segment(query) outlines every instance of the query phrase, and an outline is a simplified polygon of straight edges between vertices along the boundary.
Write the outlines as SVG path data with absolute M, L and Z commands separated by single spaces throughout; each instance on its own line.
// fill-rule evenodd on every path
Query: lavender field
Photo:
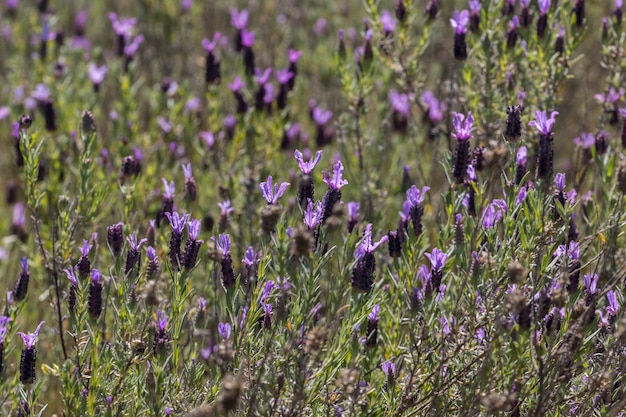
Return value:
M 314 0 L 163 0 L 105 1 L 3 0 L 0 5 L 0 130 L 3 134 L 0 168 L 4 194 L 0 264 L 4 277 L 0 292 L 0 416 L 105 416 L 109 417 L 310 416 L 626 416 L 626 58 L 626 34 L 622 0 L 372 0 L 333 2 Z

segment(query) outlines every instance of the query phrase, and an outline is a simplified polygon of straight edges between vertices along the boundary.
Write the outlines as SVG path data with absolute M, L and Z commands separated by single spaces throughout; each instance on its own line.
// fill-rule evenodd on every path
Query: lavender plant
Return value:
M 468 1 L 402 0 L 351 2 L 204 2 L 165 0 L 157 7 L 150 2 L 8 2 L 0 18 L 3 93 L 0 97 L 0 125 L 11 139 L 0 159 L 6 186 L 4 238 L 0 243 L 0 262 L 7 277 L 0 318 L 0 414 L 15 416 L 251 416 L 623 415 L 626 409 L 624 346 L 626 342 L 624 244 L 626 176 L 625 41 L 621 0 L 604 4 L 573 0 L 472 0 Z

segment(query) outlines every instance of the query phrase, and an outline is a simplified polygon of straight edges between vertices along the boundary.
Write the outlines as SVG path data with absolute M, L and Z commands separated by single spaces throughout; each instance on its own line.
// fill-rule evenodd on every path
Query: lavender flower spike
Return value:
M 363 234 L 363 238 L 361 242 L 355 251 L 354 255 L 355 259 L 359 259 L 367 253 L 371 253 L 379 246 L 384 243 L 388 241 L 388 236 L 386 235 L 381 238 L 378 242 L 372 244 L 372 235 L 371 231 L 372 227 L 372 224 L 368 224 Z
M 216 243 L 216 245 L 217 249 L 225 256 L 229 254 L 230 254 L 230 246 L 231 248 L 230 236 L 227 234 L 220 234 L 217 239 L 214 236 L 210 238 Z
M 313 230 L 320 223 L 323 213 L 323 207 L 322 203 L 318 201 L 315 205 L 311 199 L 308 199 L 307 208 L 304 213 L 304 222 L 308 229 Z
M 459 12 L 455 10 L 454 14 L 452 19 L 450 19 L 450 23 L 456 34 L 463 34 L 467 32 L 467 27 L 469 23 L 470 14 L 468 10 L 463 10 Z
M 265 182 L 260 183 L 260 189 L 263 196 L 270 205 L 274 205 L 280 197 L 282 197 L 290 183 L 284 182 L 279 186 L 278 184 L 273 185 L 273 180 L 271 174 Z
M 453 126 L 456 132 L 451 135 L 459 141 L 464 141 L 469 140 L 472 136 L 472 131 L 474 123 L 474 119 L 471 111 L 469 111 L 466 118 L 465 115 L 459 113 L 453 112 Z
M 176 211 L 173 213 L 165 213 L 165 214 L 169 221 L 171 227 L 173 231 L 177 233 L 182 234 L 188 219 L 191 216 L 188 214 L 183 215 L 182 218 Z
M 434 248 L 431 253 L 426 253 L 425 255 L 429 260 L 431 264 L 433 271 L 441 271 L 443 268 L 447 259 L 447 253 L 443 252 L 437 248 Z
M 169 321 L 169 317 L 161 310 L 157 310 L 157 324 L 160 331 L 163 332 L 167 327 Z
M 306 162 L 304 161 L 302 152 L 297 149 L 294 152 L 294 156 L 298 163 L 299 168 L 305 175 L 309 175 L 320 160 L 322 155 L 322 151 L 320 150 L 316 151 L 315 157 Z
M 224 340 L 228 340 L 230 338 L 232 330 L 231 327 L 232 326 L 228 323 L 224 323 L 220 322 L 219 324 L 218 322 L 218 332 L 220 335 Z
M 537 110 L 535 113 L 535 120 L 530 122 L 529 121 L 529 126 L 533 126 L 538 130 L 540 134 L 548 136 L 551 132 L 553 126 L 555 122 L 555 118 L 560 112 L 553 111 L 550 116 L 550 118 L 547 118 L 546 111 L 541 111 Z
M 323 181 L 333 190 L 338 190 L 344 186 L 348 184 L 348 181 L 342 178 L 344 169 L 343 165 L 341 161 L 337 161 L 333 167 L 333 173 L 331 178 L 327 173 L 323 173 Z
M 36 342 L 39 333 L 42 326 L 45 322 L 41 321 L 34 333 L 25 333 L 27 334 L 20 332 L 17 333 L 21 336 L 24 343 L 27 349 L 33 348 Z

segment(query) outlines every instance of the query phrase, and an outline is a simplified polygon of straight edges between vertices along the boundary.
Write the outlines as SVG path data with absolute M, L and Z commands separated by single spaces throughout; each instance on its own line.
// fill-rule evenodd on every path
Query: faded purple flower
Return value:
M 408 116 L 410 111 L 410 107 L 411 101 L 410 96 L 407 94 L 399 93 L 395 90 L 391 90 L 389 93 L 389 98 L 392 108 L 397 112 L 404 116 Z
M 157 310 L 157 323 L 158 329 L 162 332 L 164 332 L 167 327 L 169 321 L 169 317 L 161 310 Z
M 105 64 L 99 67 L 94 63 L 90 62 L 88 66 L 88 75 L 93 84 L 98 85 L 102 83 L 104 79 L 108 72 L 108 68 Z
M 220 234 L 217 239 L 214 236 L 210 238 L 216 243 L 216 248 L 220 251 L 223 256 L 229 255 L 230 253 L 231 244 L 230 237 L 228 234 Z
M 249 14 L 248 10 L 244 9 L 240 11 L 234 8 L 230 10 L 231 18 L 231 23 L 233 27 L 239 30 L 244 30 L 247 26 Z

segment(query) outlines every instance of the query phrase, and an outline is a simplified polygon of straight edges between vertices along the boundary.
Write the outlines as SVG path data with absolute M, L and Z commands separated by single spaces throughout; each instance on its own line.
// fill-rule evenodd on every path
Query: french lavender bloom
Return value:
M 482 224 L 483 228 L 488 229 L 495 227 L 496 223 L 503 218 L 504 214 L 507 212 L 507 208 L 506 204 L 504 200 L 498 199 L 494 199 L 491 204 L 485 208 L 483 215 L 483 219 Z
M 146 272 L 148 279 L 151 279 L 158 270 L 159 268 L 159 262 L 156 251 L 152 246 L 148 246 L 146 252 L 147 252 L 148 262 L 146 269 Z
M 527 190 L 526 186 L 522 186 L 519 191 L 515 201 L 515 205 L 517 206 L 521 205 L 526 198 L 527 196 Z
M 395 31 L 397 26 L 397 21 L 388 10 L 383 10 L 380 17 L 380 22 L 384 33 L 386 37 L 391 37 Z
M 105 64 L 99 67 L 94 63 L 90 62 L 88 66 L 88 75 L 90 79 L 93 84 L 94 92 L 98 93 L 100 89 L 100 85 L 104 80 L 108 72 L 108 68 Z
M 215 52 L 217 46 L 222 37 L 221 32 L 215 32 L 212 42 L 205 38 L 202 41 L 202 46 L 206 52 L 205 63 L 205 85 L 218 84 L 221 77 L 220 65 L 221 63 Z
M 173 269 L 178 270 L 181 263 L 181 258 L 182 234 L 190 215 L 188 214 L 181 216 L 176 211 L 172 213 L 166 212 L 165 214 L 169 221 L 172 232 L 170 240 L 170 251 L 169 255 L 170 261 L 170 267 Z
M 91 281 L 89 286 L 88 295 L 88 310 L 91 317 L 97 320 L 101 314 L 103 301 L 102 292 L 101 273 L 96 269 L 91 270 Z
M 125 268 L 125 275 L 128 275 L 134 268 L 140 260 L 140 249 L 143 244 L 147 242 L 145 238 L 138 241 L 137 238 L 137 232 L 133 232 L 127 239 L 129 246 L 127 253 L 126 263 Z
M 220 322 L 219 324 L 218 322 L 218 332 L 223 339 L 225 341 L 229 339 L 231 335 L 232 331 L 231 325 L 228 323 L 224 323 Z
M 184 253 L 182 255 L 182 266 L 184 266 L 186 270 L 190 270 L 195 266 L 197 259 L 200 247 L 204 241 L 198 239 L 201 227 L 201 223 L 199 219 L 195 219 L 188 222 L 188 238 L 186 244 Z
M 467 170 L 467 166 L 470 156 L 470 140 L 472 136 L 472 131 L 474 123 L 474 119 L 471 110 L 466 116 L 459 113 L 453 112 L 453 125 L 455 132 L 451 134 L 453 138 L 458 139 L 453 162 L 453 176 L 457 184 L 461 184 L 465 181 Z
M 526 146 L 521 146 L 518 150 L 516 157 L 516 164 L 515 179 L 514 181 L 516 185 L 520 185 L 527 171 L 527 150 Z
M 523 28 L 525 28 L 529 27 L 532 22 L 532 17 L 530 13 L 529 4 L 530 6 L 530 0 L 520 0 L 521 11 L 520 16 L 520 23 Z
M 464 61 L 467 57 L 467 51 L 466 38 L 465 40 L 468 25 L 470 21 L 470 14 L 468 10 L 463 10 L 460 12 L 455 9 L 453 17 L 450 21 L 451 26 L 455 30 L 454 47 L 454 57 L 460 61 Z
M 266 86 L 269 80 L 269 78 L 272 72 L 272 68 L 266 68 L 262 73 L 258 68 L 255 72 L 255 76 L 258 86 L 258 88 L 255 94 L 255 108 L 259 110 L 265 108 L 268 110 L 270 110 L 266 108 L 265 98 L 267 91 Z
M 585 289 L 586 296 L 585 298 L 586 306 L 591 306 L 594 302 L 595 295 L 597 291 L 597 284 L 599 278 L 597 274 L 593 273 L 594 274 L 587 274 L 583 277 Z
M 354 288 L 362 292 L 369 292 L 373 286 L 374 274 L 376 266 L 376 262 L 373 253 L 376 248 L 388 240 L 388 236 L 383 236 L 377 243 L 372 243 L 372 224 L 368 224 L 365 229 L 362 240 L 355 251 L 354 256 L 357 261 L 352 271 L 351 283 Z
M 395 364 L 388 360 L 381 364 L 381 368 L 383 372 L 387 377 L 388 381 L 393 382 L 395 379 Z
M 615 324 L 617 312 L 619 311 L 619 303 L 617 298 L 617 294 L 614 290 L 609 290 L 606 295 L 608 304 L 605 310 L 606 315 L 601 312 L 600 310 L 596 310 L 596 312 L 599 317 L 599 326 L 604 329 L 611 332 Z
M 329 186 L 329 189 L 322 200 L 324 203 L 324 209 L 322 217 L 321 224 L 324 224 L 326 221 L 332 214 L 335 204 L 341 200 L 341 188 L 349 183 L 348 181 L 343 179 L 343 174 L 344 168 L 342 163 L 339 159 L 333 166 L 333 170 L 332 175 L 326 172 L 323 172 L 322 177 L 323 181 Z
M 303 174 L 299 184 L 298 197 L 298 202 L 302 207 L 309 199 L 314 200 L 314 181 L 310 174 L 322 157 L 322 150 L 316 151 L 315 158 L 310 158 L 309 161 L 305 162 L 302 152 L 297 149 L 294 152 L 294 156 L 298 163 L 299 168 Z
M 424 201 L 426 192 L 430 190 L 430 187 L 426 186 L 422 187 L 421 191 L 413 184 L 406 193 L 406 200 L 409 204 L 409 212 L 408 214 L 411 220 L 413 226 L 415 237 L 420 236 L 423 230 L 422 223 L 422 218 L 424 211 L 422 204 Z
M 318 147 L 322 147 L 329 144 L 332 140 L 333 134 L 332 128 L 327 125 L 331 119 L 333 114 L 330 110 L 326 110 L 326 111 L 319 107 L 314 107 L 312 110 L 312 118 L 316 126 L 316 143 Z
M 0 316 L 0 374 L 4 369 L 4 345 L 9 328 L 9 323 L 13 320 L 9 317 L 5 316 Z
M 276 103 L 279 110 L 285 109 L 287 105 L 287 95 L 290 90 L 289 84 L 294 77 L 294 74 L 287 68 L 284 69 L 275 71 L 275 76 L 279 84 L 279 92 L 276 98 Z
M 507 50 L 513 49 L 517 41 L 518 35 L 519 18 L 517 16 L 513 16 L 513 17 L 509 22 L 509 30 L 507 34 Z
M 608 106 L 606 110 L 609 115 L 609 123 L 612 125 L 616 125 L 619 121 L 619 110 L 618 106 L 619 102 L 624 95 L 626 91 L 622 88 L 617 89 L 613 86 L 610 86 L 608 92 L 605 94 L 595 94 L 594 97 L 599 103 Z
M 111 12 L 107 14 L 111 22 L 113 30 L 117 36 L 118 43 L 117 47 L 118 56 L 122 57 L 124 54 L 125 48 L 132 35 L 137 22 L 137 18 L 119 18 L 115 13 Z
M 617 26 L 620 26 L 622 21 L 623 13 L 622 9 L 623 7 L 623 0 L 615 0 L 614 5 L 614 9 L 613 14 L 615 17 L 616 22 Z
M 389 100 L 393 109 L 392 118 L 392 124 L 394 129 L 398 132 L 405 132 L 408 125 L 408 118 L 410 111 L 411 98 L 409 94 L 400 93 L 395 90 L 391 90 L 389 93 Z
M 242 32 L 247 26 L 248 22 L 249 14 L 248 10 L 244 9 L 240 11 L 236 9 L 230 9 L 231 19 L 231 24 L 237 31 L 235 38 L 235 48 L 236 52 L 241 52 L 243 48 L 242 39 Z
M 196 200 L 197 194 L 197 186 L 196 181 L 193 175 L 191 163 L 182 165 L 185 181 L 185 194 L 187 199 L 192 202 Z
M 560 113 L 553 111 L 548 119 L 546 112 L 537 110 L 535 113 L 535 120 L 530 122 L 529 125 L 535 127 L 539 133 L 540 138 L 539 143 L 539 148 L 537 156 L 537 177 L 541 179 L 546 179 L 551 175 L 553 168 L 554 158 L 553 143 L 554 139 L 552 129 L 555 122 L 555 117 Z
M 540 14 L 539 18 L 537 22 L 537 35 L 540 39 L 544 37 L 547 26 L 547 14 L 550 8 L 551 4 L 551 0 L 538 0 Z
M 21 301 L 25 299 L 27 294 L 30 276 L 28 261 L 28 257 L 22 257 L 20 260 L 21 271 L 13 291 L 13 299 L 16 301 Z
M 307 207 L 304 213 L 304 220 L 303 220 L 309 231 L 314 230 L 320 223 L 322 217 L 323 211 L 323 206 L 319 200 L 315 205 L 311 199 L 308 199 Z
M 171 213 L 173 212 L 174 201 L 175 185 L 173 181 L 169 182 L 164 178 L 162 178 L 164 189 L 162 196 L 161 208 L 157 214 L 156 221 L 157 228 L 159 227 L 162 219 L 168 212 Z
M 429 260 L 431 264 L 430 278 L 430 285 L 432 286 L 432 290 L 439 291 L 442 282 L 443 274 L 443 269 L 445 265 L 448 255 L 437 248 L 434 248 L 431 253 L 425 253 L 425 255 Z
M 123 237 L 123 229 L 124 223 L 120 222 L 118 223 L 107 227 L 107 242 L 109 246 L 114 257 L 117 257 L 121 254 L 124 240 Z
M 290 183 L 284 182 L 279 186 L 278 184 L 273 184 L 273 180 L 271 174 L 265 182 L 260 183 L 260 189 L 263 196 L 268 203 L 268 205 L 275 205 L 278 199 L 283 196 L 286 190 Z
M 372 309 L 368 316 L 368 322 L 365 341 L 367 347 L 375 347 L 377 342 L 378 328 L 378 323 L 380 319 L 379 313 L 380 311 L 380 304 L 375 304 Z
M 227 234 L 220 234 L 216 240 L 214 236 L 210 238 L 215 242 L 215 243 L 218 250 L 222 256 L 221 262 L 222 274 L 222 283 L 225 289 L 229 289 L 235 286 L 235 275 L 233 267 L 232 258 L 230 252 L 231 245 L 230 236 Z
M 77 297 L 77 292 L 79 283 L 77 273 L 76 275 L 77 270 L 75 267 L 71 267 L 68 269 L 64 269 L 63 271 L 66 275 L 70 283 L 70 288 L 68 296 L 68 302 L 69 310 L 73 312 L 74 311 Z
M 228 227 L 230 220 L 231 215 L 235 210 L 231 205 L 231 200 L 226 200 L 217 204 L 220 209 L 220 215 L 218 223 L 221 231 L 224 231 Z
M 577 27 L 580 28 L 583 26 L 585 18 L 585 0 L 575 0 L 575 2 L 574 7 L 572 12 L 573 12 L 576 18 L 575 22 Z
M 169 317 L 161 310 L 157 310 L 157 326 L 156 333 L 154 337 L 153 348 L 154 355 L 158 354 L 167 352 L 170 337 L 166 329 L 169 323 Z
M 348 225 L 347 223 L 348 233 L 351 233 L 358 222 L 358 220 L 360 205 L 358 202 L 351 201 L 347 203 Z
M 249 78 L 254 75 L 255 65 L 255 58 L 254 53 L 252 48 L 255 40 L 255 36 L 254 32 L 250 32 L 243 28 L 240 33 L 241 33 L 241 42 L 243 49 L 243 60 L 246 74 Z
M 242 80 L 240 76 L 236 76 L 232 82 L 227 84 L 228 87 L 232 92 L 235 97 L 237 104 L 236 110 L 238 114 L 245 114 L 248 109 L 248 105 L 247 101 L 242 92 L 242 91 L 246 86 Z
M 288 81 L 288 85 L 289 91 L 293 90 L 295 83 L 295 79 L 298 73 L 297 63 L 304 52 L 296 50 L 290 48 L 288 51 L 288 58 L 290 63 L 288 69 L 288 70 L 292 75 Z
M 468 6 L 469 4 L 470 18 L 469 27 L 472 32 L 478 31 L 480 24 L 481 19 L 480 14 L 482 7 L 479 0 L 469 0 Z
M 20 364 L 20 382 L 25 385 L 30 385 L 34 383 L 36 379 L 36 362 L 37 352 L 35 345 L 38 336 L 44 321 L 41 321 L 34 333 L 26 333 L 18 332 L 22 339 L 25 346 L 22 350 Z

